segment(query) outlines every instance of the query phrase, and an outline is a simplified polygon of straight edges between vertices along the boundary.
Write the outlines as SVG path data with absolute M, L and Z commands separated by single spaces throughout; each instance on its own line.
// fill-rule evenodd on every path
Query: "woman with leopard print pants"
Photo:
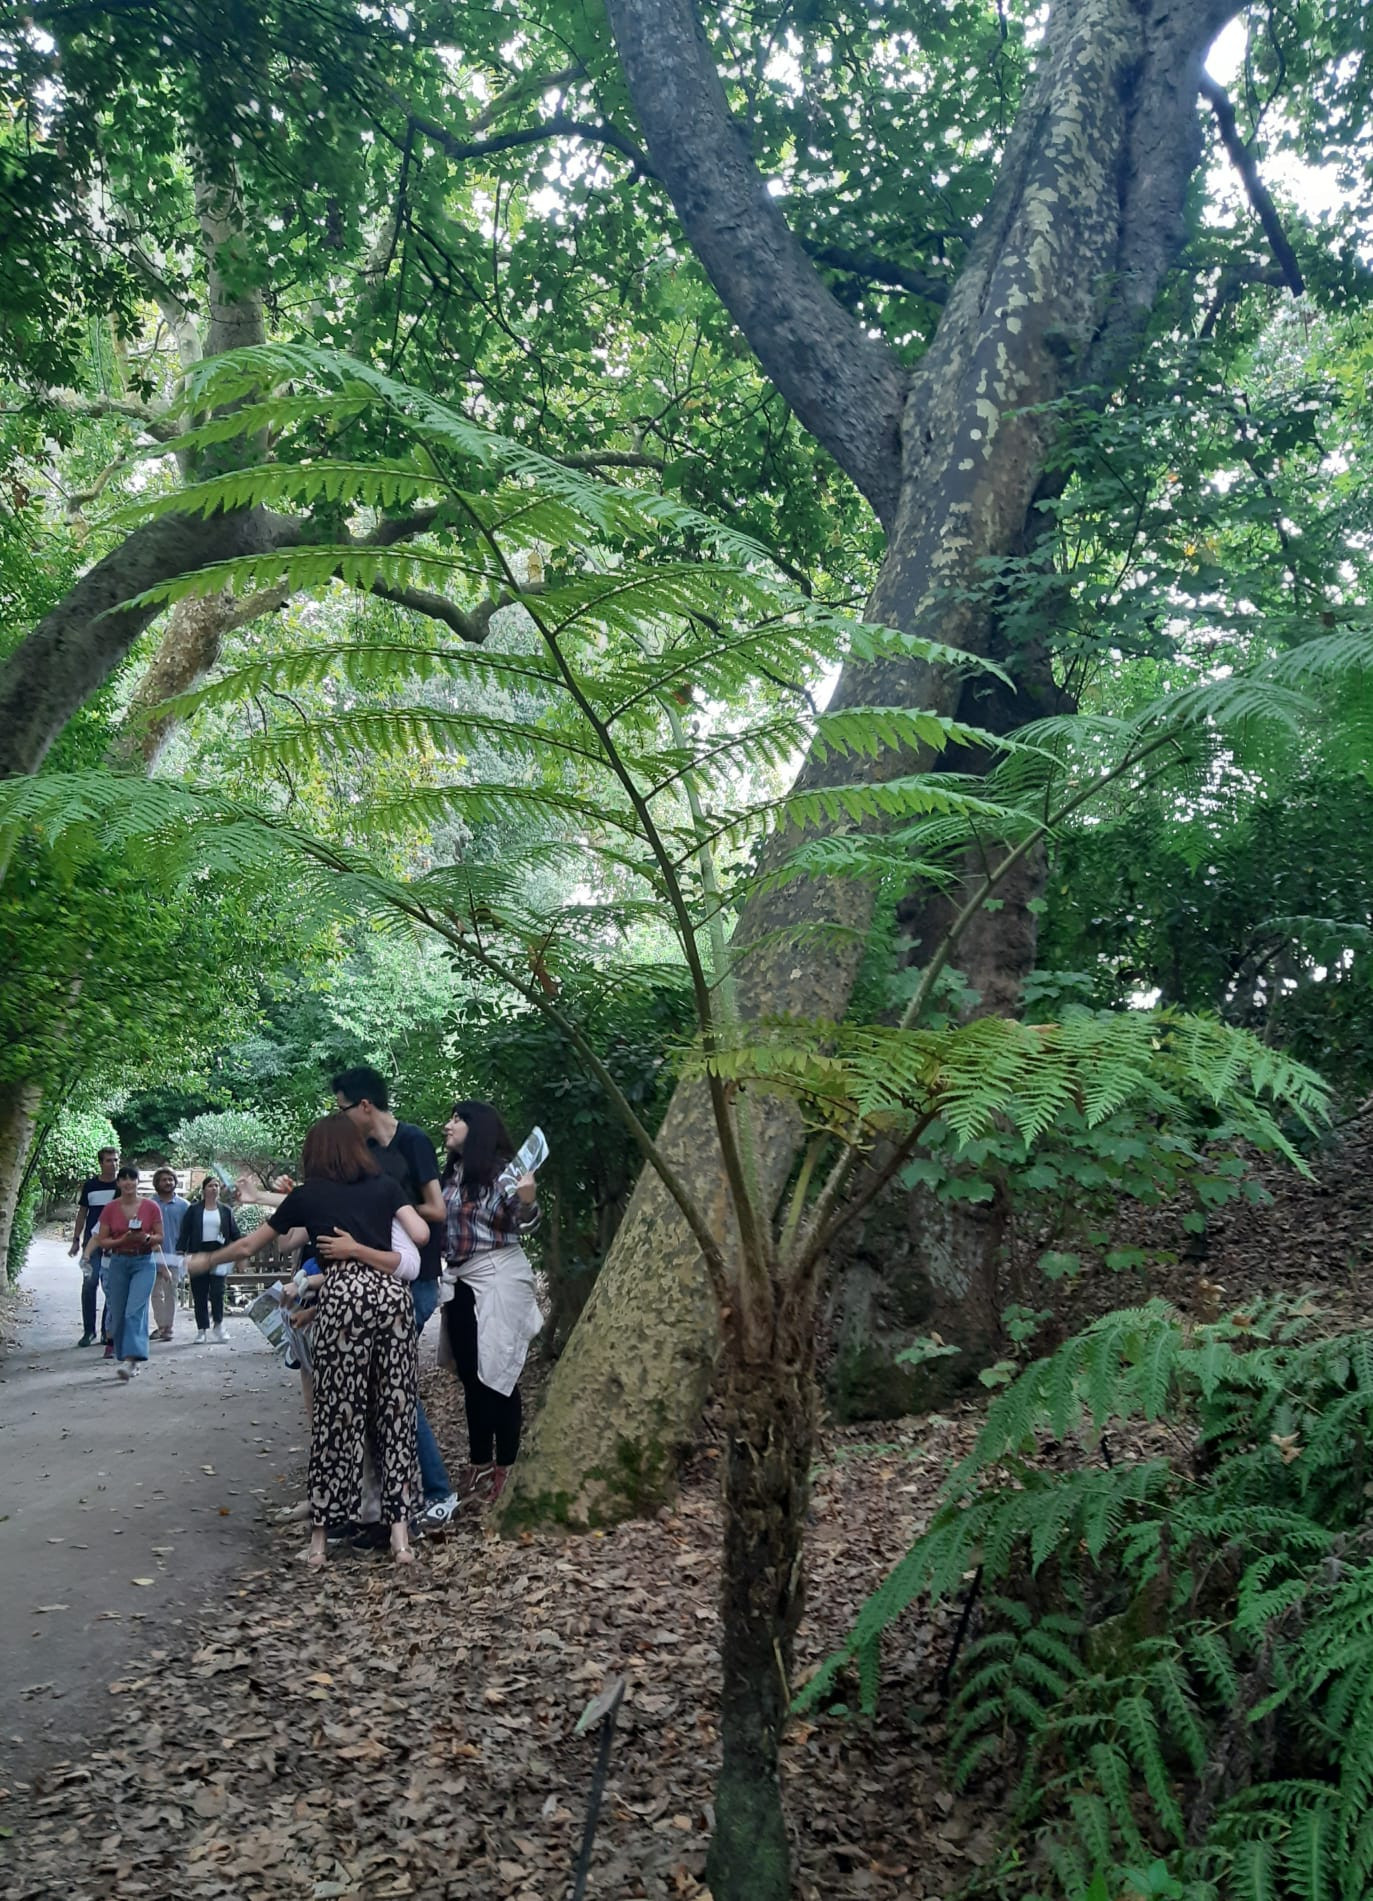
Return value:
M 327 1525 L 355 1521 L 360 1517 L 364 1449 L 371 1443 L 379 1481 L 382 1521 L 389 1524 L 392 1554 L 399 1563 L 413 1561 L 407 1525 L 420 1497 L 416 1439 L 417 1343 L 408 1288 L 396 1275 L 402 1255 L 390 1245 L 393 1218 L 417 1244 L 428 1239 L 428 1227 L 393 1176 L 384 1174 L 362 1134 L 342 1111 L 313 1124 L 302 1153 L 302 1182 L 291 1189 L 263 1226 L 210 1256 L 209 1265 L 247 1256 L 290 1229 L 303 1228 L 325 1272 L 312 1343 L 315 1395 L 308 1474 L 313 1537 L 307 1557 L 313 1568 L 325 1563 Z

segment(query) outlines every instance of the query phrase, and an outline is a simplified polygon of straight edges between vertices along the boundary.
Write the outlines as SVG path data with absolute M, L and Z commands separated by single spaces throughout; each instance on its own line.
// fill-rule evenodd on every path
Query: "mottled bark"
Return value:
M 204 596 L 191 596 L 174 604 L 158 648 L 130 700 L 127 718 L 111 747 L 112 763 L 121 766 L 140 766 L 151 772 L 176 723 L 174 716 L 160 709 L 166 702 L 192 689 L 216 665 L 223 640 L 235 629 L 285 606 L 290 596 L 287 589 L 264 589 L 240 600 L 227 590 Z
M 1225 0 L 1175 13 L 1166 0 L 1063 0 L 1050 15 L 1037 66 L 977 238 L 903 399 L 898 449 L 881 403 L 861 400 L 828 366 L 852 344 L 852 321 L 833 322 L 830 294 L 778 234 L 781 217 L 727 117 L 692 0 L 609 0 L 608 11 L 653 163 L 671 192 L 684 229 L 766 370 L 873 503 L 889 530 L 888 550 L 868 614 L 984 657 L 998 653 L 997 617 L 981 586 L 987 562 L 1023 552 L 1033 534 L 1057 433 L 1051 406 L 1071 390 L 1121 373 L 1182 241 L 1185 191 L 1202 149 L 1197 94 L 1204 50 L 1234 8 Z M 545 1427 L 532 1436 L 518 1494 L 531 1514 L 540 1501 L 583 1523 L 658 1500 L 674 1446 L 692 1437 L 716 1346 L 697 1252 L 667 1195 L 646 1177 L 550 1386 Z M 741 1007 L 832 1018 L 844 1014 L 857 961 L 852 956 L 763 952 L 742 961 Z M 945 672 L 914 663 L 846 667 L 833 704 L 959 707 L 965 686 Z M 769 925 L 837 917 L 859 931 L 868 923 L 868 900 L 850 890 L 794 887 L 768 901 Z M 674 1152 L 691 1158 L 694 1186 L 708 1190 L 716 1145 L 703 1097 L 680 1091 L 668 1118 Z M 759 1104 L 768 1132 L 765 1192 L 778 1193 L 792 1162 L 787 1111 Z M 1010 905 L 986 925 L 987 965 L 1009 964 Z M 612 1475 L 640 1454 L 655 1480 L 642 1489 L 619 1485 Z M 748 907 L 739 938 L 761 935 L 760 906 Z M 1026 671 L 1025 717 L 1035 713 L 1034 666 Z M 865 416 L 862 449 L 853 449 L 853 415 Z M 886 758 L 879 771 L 907 771 L 912 761 Z M 642 1368 L 625 1377 L 627 1354 Z
M 0 777 L 37 771 L 63 726 L 125 658 L 133 644 L 163 610 L 162 604 L 129 605 L 141 592 L 215 562 L 277 546 L 283 531 L 298 539 L 298 526 L 257 511 L 241 511 L 204 520 L 188 516 L 166 516 L 137 529 L 87 573 L 16 649 L 0 671 Z
M 0 1094 L 0 1290 L 4 1287 L 7 1256 L 20 1189 L 32 1146 L 42 1099 L 41 1093 L 34 1084 L 22 1083 Z

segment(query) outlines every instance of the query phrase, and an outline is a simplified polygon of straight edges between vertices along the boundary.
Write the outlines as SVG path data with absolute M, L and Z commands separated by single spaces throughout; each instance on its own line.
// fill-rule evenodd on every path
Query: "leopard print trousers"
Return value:
M 315 1400 L 308 1471 L 308 1492 L 314 1526 L 357 1522 L 361 1515 L 364 1448 L 370 1441 L 380 1493 L 382 1523 L 404 1522 L 417 1507 L 421 1492 L 417 1452 L 417 1343 L 409 1285 L 352 1259 L 330 1266 L 320 1295 L 313 1339 Z

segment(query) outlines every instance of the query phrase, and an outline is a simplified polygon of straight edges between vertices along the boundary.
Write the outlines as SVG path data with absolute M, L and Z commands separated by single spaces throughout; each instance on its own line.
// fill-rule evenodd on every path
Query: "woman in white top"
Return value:
M 193 1254 L 215 1249 L 241 1238 L 231 1207 L 221 1204 L 219 1179 L 211 1173 L 204 1178 L 198 1197 L 192 1203 L 183 1223 L 180 1240 L 181 1250 L 188 1262 Z M 196 1343 L 227 1343 L 223 1325 L 225 1290 L 224 1276 L 215 1273 L 191 1271 L 190 1281 L 197 1328 Z

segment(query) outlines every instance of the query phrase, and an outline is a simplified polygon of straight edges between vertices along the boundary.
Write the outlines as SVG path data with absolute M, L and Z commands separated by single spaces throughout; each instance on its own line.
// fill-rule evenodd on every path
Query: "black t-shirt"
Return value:
M 98 1223 L 100 1215 L 104 1208 L 119 1196 L 118 1183 L 105 1181 L 101 1176 L 87 1179 L 82 1185 L 79 1196 L 79 1205 L 86 1210 L 82 1240 L 84 1244 Z
M 394 1176 L 385 1173 L 347 1184 L 323 1179 L 308 1180 L 294 1188 L 268 1217 L 269 1225 L 280 1234 L 298 1225 L 307 1228 L 312 1253 L 320 1237 L 338 1227 L 349 1232 L 360 1245 L 382 1250 L 390 1250 L 392 1221 L 398 1209 L 410 1199 Z
M 369 1138 L 369 1147 L 384 1170 L 402 1185 L 409 1203 L 418 1204 L 428 1183 L 440 1179 L 435 1148 L 426 1133 L 416 1125 L 398 1121 L 391 1143 L 384 1146 Z M 419 1250 L 420 1266 L 417 1278 L 422 1281 L 435 1280 L 441 1274 L 444 1222 L 429 1223 L 429 1239 Z

